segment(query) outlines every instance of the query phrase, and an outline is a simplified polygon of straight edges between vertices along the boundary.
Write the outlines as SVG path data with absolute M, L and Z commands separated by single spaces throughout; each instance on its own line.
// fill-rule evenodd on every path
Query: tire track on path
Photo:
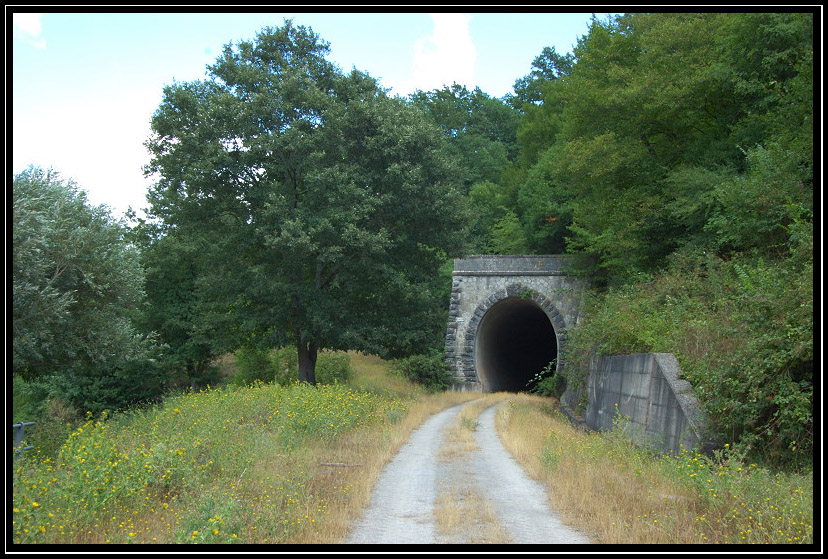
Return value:
M 527 476 L 501 443 L 494 426 L 495 404 L 480 414 L 474 436 L 479 448 L 466 452 L 464 457 L 448 461 L 438 459 L 438 453 L 444 442 L 446 428 L 456 419 L 464 405 L 458 405 L 439 412 L 425 421 L 383 471 L 374 488 L 370 505 L 347 539 L 346 543 L 373 544 L 479 543 L 487 541 L 479 526 L 469 523 L 448 537 L 436 527 L 434 510 L 438 497 L 444 497 L 458 478 L 462 480 L 463 493 L 477 493 L 497 514 L 497 524 L 508 533 L 508 541 L 520 544 L 580 544 L 589 542 L 583 534 L 564 525 L 549 506 L 544 486 Z
M 436 478 L 436 455 L 440 447 L 444 428 L 459 412 L 463 405 L 457 405 L 437 413 L 429 418 L 411 434 L 409 440 L 386 467 L 375 484 L 370 504 L 362 519 L 351 533 L 346 543 L 367 544 L 412 544 L 433 543 L 435 539 L 434 506 Z

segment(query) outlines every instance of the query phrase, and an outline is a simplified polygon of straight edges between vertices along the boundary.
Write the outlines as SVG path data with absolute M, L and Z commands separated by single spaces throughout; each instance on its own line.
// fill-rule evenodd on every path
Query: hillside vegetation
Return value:
M 452 405 L 475 400 L 451 434 L 463 441 L 475 429 L 477 413 L 502 401 L 497 426 L 505 445 L 529 473 L 547 486 L 553 505 L 567 523 L 587 533 L 595 543 L 813 543 L 813 474 L 775 474 L 728 450 L 713 460 L 691 451 L 672 457 L 655 455 L 631 445 L 621 430 L 605 434 L 579 432 L 557 413 L 556 399 L 527 395 L 442 392 L 431 394 L 392 371 L 392 365 L 376 357 L 353 354 L 344 355 L 352 371 L 348 383 L 323 385 L 262 383 L 202 389 L 168 397 L 165 403 L 87 420 L 74 429 L 53 455 L 41 448 L 26 453 L 13 464 L 11 543 L 95 544 L 116 543 L 173 544 L 328 544 L 341 543 L 369 503 L 375 480 L 412 431 L 433 413 Z
M 813 256 L 814 179 L 813 174 L 813 14 L 705 14 L 626 14 L 605 22 L 595 21 L 569 57 L 545 50 L 513 100 L 523 113 L 517 132 L 519 155 L 503 174 L 498 189 L 491 184 L 471 187 L 482 216 L 496 219 L 488 245 L 495 249 L 503 231 L 510 231 L 507 251 L 515 250 L 515 239 L 523 235 L 522 248 L 532 252 L 570 252 L 594 284 L 580 326 L 569 334 L 567 381 L 583 383 L 583 365 L 594 348 L 610 353 L 672 352 L 724 440 L 760 461 L 795 468 L 813 460 Z
M 369 502 L 371 489 L 378 474 L 412 430 L 435 411 L 477 396 L 455 393 L 426 394 L 420 386 L 388 372 L 389 367 L 376 357 L 342 354 L 354 373 L 350 384 L 266 383 L 203 389 L 167 397 L 162 404 L 89 419 L 70 431 L 64 443 L 52 453 L 40 447 L 28 452 L 14 464 L 12 504 L 12 539 L 16 543 L 336 543 Z

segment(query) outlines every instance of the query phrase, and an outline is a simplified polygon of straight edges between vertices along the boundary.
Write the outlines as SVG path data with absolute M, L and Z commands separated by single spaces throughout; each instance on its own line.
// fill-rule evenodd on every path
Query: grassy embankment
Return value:
M 171 397 L 162 404 L 148 409 L 88 422 L 73 431 L 57 459 L 44 458 L 32 450 L 14 466 L 12 539 L 16 543 L 339 543 L 370 500 L 372 486 L 383 467 L 409 435 L 426 417 L 448 406 L 477 397 L 471 394 L 447 393 L 428 395 L 407 381 L 389 374 L 387 365 L 376 358 L 352 354 L 353 380 L 347 385 L 280 387 L 272 384 L 253 387 L 213 389 Z
M 584 432 L 573 427 L 556 409 L 555 399 L 520 394 L 513 397 L 497 411 L 496 424 L 504 444 L 529 473 L 548 488 L 551 503 L 565 522 L 588 533 L 594 544 L 647 543 L 657 544 L 734 543 L 813 544 L 813 478 L 811 473 L 775 473 L 751 463 L 725 448 L 722 454 L 712 459 L 688 450 L 677 456 L 661 456 L 633 446 L 620 431 L 602 434 Z
M 73 431 L 57 459 L 42 458 L 34 451 L 14 465 L 12 541 L 23 543 L 338 543 L 368 504 L 373 483 L 388 460 L 427 416 L 448 406 L 480 397 L 469 393 L 426 394 L 408 382 L 388 374 L 387 365 L 376 358 L 352 355 L 354 377 L 348 385 L 280 387 L 276 385 L 209 390 L 176 396 L 153 408 L 85 424 Z M 567 523 L 586 532 L 594 543 L 813 543 L 813 479 L 806 474 L 774 474 L 727 452 L 716 462 L 688 451 L 679 457 L 661 457 L 633 447 L 619 433 L 600 435 L 580 432 L 555 413 L 555 399 L 511 394 L 499 410 L 496 424 L 507 447 L 530 474 L 548 487 L 553 506 Z M 463 453 L 464 432 L 474 430 L 477 414 L 488 405 L 483 400 L 467 407 L 450 434 L 444 454 Z

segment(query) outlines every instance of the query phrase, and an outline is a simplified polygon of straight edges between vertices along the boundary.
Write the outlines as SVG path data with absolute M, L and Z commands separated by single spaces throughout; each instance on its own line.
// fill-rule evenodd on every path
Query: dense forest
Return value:
M 260 31 L 253 40 L 227 44 L 205 80 L 167 85 L 146 145 L 153 159 L 144 172 L 153 179 L 147 217 L 120 221 L 88 203 L 80 186 L 52 171 L 32 167 L 13 178 L 13 363 L 15 405 L 36 416 L 121 409 L 160 398 L 169 391 L 219 382 L 215 360 L 234 351 L 251 359 L 278 348 L 293 347 L 299 380 L 315 384 L 318 358 L 327 350 L 360 350 L 388 358 L 439 357 L 446 320 L 452 258 L 469 254 L 570 254 L 592 285 L 580 326 L 570 333 L 565 381 L 578 384 L 592 348 L 611 353 L 650 351 L 673 352 L 721 435 L 756 456 L 787 467 L 808 463 L 813 449 L 813 74 L 813 13 L 635 13 L 593 21 L 570 54 L 545 48 L 502 100 L 457 84 L 404 97 L 390 96 L 376 79 L 356 69 L 346 73 L 327 60 L 329 45 L 312 30 L 292 22 Z

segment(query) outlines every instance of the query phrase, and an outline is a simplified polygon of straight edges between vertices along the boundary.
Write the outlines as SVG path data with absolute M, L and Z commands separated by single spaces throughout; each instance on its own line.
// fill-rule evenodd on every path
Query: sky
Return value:
M 547 45 L 561 54 L 570 52 L 587 30 L 592 13 L 129 13 L 8 13 L 12 20 L 11 57 L 12 173 L 17 174 L 30 165 L 53 169 L 85 190 L 91 205 L 107 204 L 113 216 L 118 218 L 130 207 L 141 213 L 150 181 L 143 176 L 142 167 L 150 161 L 144 143 L 150 135 L 150 119 L 162 100 L 163 87 L 172 83 L 206 79 L 206 67 L 215 62 L 225 44 L 251 39 L 265 26 L 281 26 L 287 18 L 310 28 L 331 45 L 330 60 L 346 71 L 356 68 L 373 76 L 394 94 L 405 96 L 417 90 L 428 91 L 455 83 L 478 88 L 497 99 L 511 92 L 515 81 L 531 72 L 533 61 Z

